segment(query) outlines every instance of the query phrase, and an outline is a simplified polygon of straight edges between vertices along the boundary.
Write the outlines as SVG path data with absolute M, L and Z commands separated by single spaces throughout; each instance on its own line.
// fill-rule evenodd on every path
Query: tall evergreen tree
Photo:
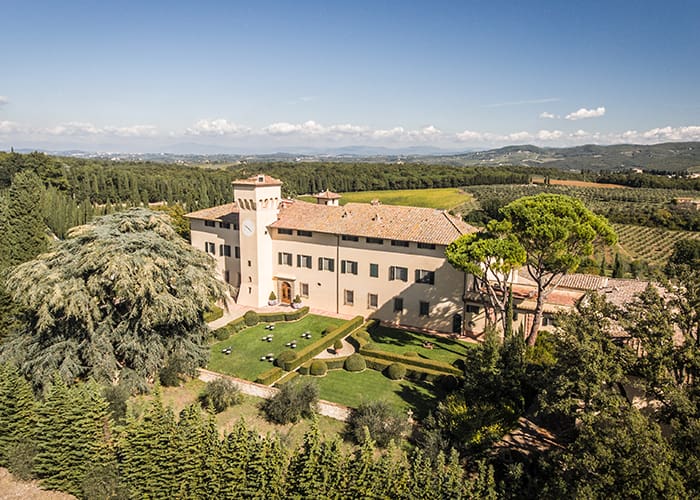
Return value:
M 37 406 L 31 386 L 15 367 L 3 363 L 0 367 L 0 463 L 22 477 L 31 471 L 31 463 L 34 453 L 37 419 Z M 13 470 L 19 467 L 23 470 Z M 18 459 L 23 463 L 17 463 Z
M 10 242 L 9 265 L 13 266 L 30 260 L 47 250 L 48 244 L 45 227 L 43 220 L 43 202 L 44 188 L 38 176 L 30 171 L 17 172 L 14 176 L 9 190 L 7 204 L 7 232 L 2 236 Z

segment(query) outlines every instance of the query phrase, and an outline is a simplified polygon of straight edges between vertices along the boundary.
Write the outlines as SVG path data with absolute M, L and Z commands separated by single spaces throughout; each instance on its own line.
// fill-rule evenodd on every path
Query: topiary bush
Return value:
M 259 316 L 256 312 L 251 310 L 252 311 L 247 311 L 244 315 L 244 320 L 246 325 L 249 326 L 253 326 L 259 323 Z
M 319 394 L 319 390 L 315 381 L 306 379 L 299 381 L 295 380 L 281 386 L 279 392 L 270 399 L 264 400 L 261 404 L 261 408 L 269 420 L 281 424 L 296 422 L 302 417 L 310 417 L 314 414 L 318 400 Z
M 310 370 L 310 375 L 317 376 L 322 376 L 326 374 L 328 369 L 326 362 L 322 360 L 315 360 L 311 363 Z
M 221 329 L 217 329 L 214 333 L 215 338 L 219 341 L 223 341 L 228 339 L 229 338 L 231 333 L 229 329 L 225 328 L 219 328 Z
M 357 332 L 356 331 L 355 336 L 357 339 L 364 340 L 370 342 L 371 338 L 370 334 L 366 331 L 365 330 L 361 330 Z
M 406 375 L 406 368 L 403 364 L 399 363 L 393 363 L 387 368 L 386 373 L 388 377 L 392 380 L 399 380 L 403 379 Z
M 343 343 L 341 339 L 338 339 L 334 342 L 333 347 L 335 351 L 340 351 L 343 347 Z
M 277 356 L 274 362 L 275 366 L 282 368 L 284 368 L 284 363 L 292 360 L 296 358 L 296 353 L 291 350 L 285 350 Z
M 362 371 L 366 369 L 366 362 L 363 356 L 358 353 L 354 353 L 347 358 L 344 364 L 344 369 L 350 372 L 358 372 Z
M 223 378 L 219 378 L 208 383 L 199 397 L 200 402 L 204 408 L 212 409 L 217 413 L 224 411 L 229 407 L 239 403 L 241 399 L 240 389 L 233 381 Z

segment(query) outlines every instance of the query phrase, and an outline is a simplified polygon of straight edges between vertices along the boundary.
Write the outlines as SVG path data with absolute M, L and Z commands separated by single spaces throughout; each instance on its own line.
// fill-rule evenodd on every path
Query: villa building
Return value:
M 234 202 L 190 213 L 191 244 L 215 257 L 220 278 L 228 284 L 237 303 L 258 308 L 267 305 L 272 291 L 282 304 L 290 304 L 298 295 L 305 305 L 324 311 L 375 318 L 387 323 L 441 332 L 480 334 L 486 325 L 485 296 L 476 288 L 474 279 L 452 267 L 445 258 L 445 247 L 460 236 L 478 230 L 444 211 L 427 208 L 383 205 L 377 202 L 339 204 L 340 195 L 327 191 L 315 195 L 316 203 L 285 199 L 281 195 L 281 181 L 264 174 L 233 182 Z M 612 302 L 622 306 L 645 288 L 646 282 L 577 274 L 565 277 L 546 300 L 542 328 L 550 327 L 557 313 L 569 310 L 590 290 L 602 293 Z M 515 326 L 530 327 L 534 314 L 537 286 L 523 269 L 512 275 Z
M 283 303 L 289 304 L 298 295 L 305 305 L 325 311 L 376 318 L 386 322 L 444 332 L 462 332 L 464 294 L 471 285 L 469 277 L 451 267 L 444 257 L 445 247 L 458 237 L 476 229 L 444 211 L 427 208 L 350 203 L 340 207 L 337 194 L 327 191 L 316 195 L 317 203 L 282 199 L 280 181 L 264 174 L 232 183 L 235 202 L 190 213 L 192 245 L 215 257 L 221 278 L 232 287 L 237 303 L 254 307 L 266 306 L 271 292 Z

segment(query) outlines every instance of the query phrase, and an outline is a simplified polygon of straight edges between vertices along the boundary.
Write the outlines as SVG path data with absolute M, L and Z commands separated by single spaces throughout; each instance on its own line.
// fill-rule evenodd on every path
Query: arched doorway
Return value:
M 281 302 L 285 304 L 290 304 L 292 300 L 291 293 L 292 295 L 292 288 L 290 283 L 286 281 L 282 281 L 280 288 L 281 289 L 280 298 Z

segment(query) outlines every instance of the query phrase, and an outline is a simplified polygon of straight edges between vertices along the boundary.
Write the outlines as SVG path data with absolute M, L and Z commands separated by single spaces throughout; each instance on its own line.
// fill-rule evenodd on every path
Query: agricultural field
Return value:
M 299 349 L 318 339 L 322 331 L 326 329 L 330 330 L 342 324 L 344 320 L 309 314 L 298 321 L 275 323 L 275 330 L 265 330 L 266 323 L 262 323 L 234 334 L 226 340 L 212 344 L 210 360 L 207 368 L 214 371 L 253 381 L 258 375 L 271 367 L 271 362 L 260 358 L 272 353 L 274 357 L 288 348 L 284 345 L 295 340 Z M 305 339 L 300 335 L 308 330 L 312 334 L 311 339 Z M 226 347 L 231 349 L 230 355 L 222 352 Z M 269 335 L 273 335 L 271 341 L 263 340 Z
M 675 231 L 661 228 L 647 227 L 634 225 L 614 224 L 614 228 L 619 238 L 618 244 L 626 255 L 632 260 L 643 260 L 654 266 L 663 266 L 672 253 L 674 245 L 677 241 L 684 239 L 700 239 L 700 233 L 688 231 Z
M 423 207 L 450 210 L 472 201 L 472 196 L 459 188 L 432 188 L 428 189 L 402 190 L 387 190 L 352 192 L 343 193 L 339 204 L 354 203 L 368 203 L 375 199 L 386 205 L 395 205 Z M 311 202 L 315 202 L 315 198 L 303 195 L 300 199 Z

